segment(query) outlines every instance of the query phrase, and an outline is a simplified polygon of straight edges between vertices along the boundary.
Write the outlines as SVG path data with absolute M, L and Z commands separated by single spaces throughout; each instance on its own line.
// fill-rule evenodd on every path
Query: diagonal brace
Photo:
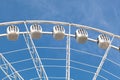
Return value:
M 27 24 L 24 22 L 25 27 L 27 31 L 27 34 L 23 34 L 23 36 L 25 40 L 27 46 L 31 57 L 36 70 L 39 78 L 41 79 L 39 80 L 45 79 L 43 80 L 48 80 L 48 78 L 45 70 L 42 64 L 42 62 L 40 58 L 36 48 L 33 41 L 28 29 Z
M 108 53 L 111 48 L 111 44 L 114 38 L 114 36 L 113 36 L 109 45 L 109 46 L 106 51 L 102 58 L 102 59 L 97 69 L 95 74 L 94 75 L 92 80 L 96 80 L 103 66 L 106 59 L 108 55 Z
M 22 77 L 15 69 L 10 63 L 11 62 L 7 62 L 9 61 L 0 53 L 0 62 L 1 60 L 0 64 L 0 68 L 4 73 L 6 75 L 6 79 L 7 78 L 10 80 L 24 80 Z

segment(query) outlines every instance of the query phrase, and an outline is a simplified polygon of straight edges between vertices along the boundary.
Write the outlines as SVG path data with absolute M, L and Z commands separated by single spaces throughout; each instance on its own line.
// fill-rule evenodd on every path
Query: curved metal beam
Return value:
M 30 32 L 26 32 L 28 31 L 24 32 L 19 32 L 19 35 L 28 34 L 30 34 Z M 88 38 L 89 41 L 93 42 L 97 42 L 97 40 L 96 39 Z M 67 34 L 66 32 L 65 36 L 69 36 L 68 35 L 71 37 L 74 37 L 75 39 L 75 35 L 73 34 Z M 111 44 L 111 48 L 113 48 L 117 50 L 119 50 L 119 47 L 112 45 Z M 52 35 L 52 32 L 42 32 L 42 34 L 45 34 Z M 0 38 L 1 37 L 7 36 L 7 34 L 0 34 Z
M 55 21 L 39 20 L 25 20 L 23 21 L 18 21 L 6 22 L 0 23 L 0 26 L 4 26 L 16 24 L 24 24 L 24 22 L 28 23 L 29 24 L 37 23 L 42 24 L 56 24 L 65 25 L 69 26 L 69 24 L 73 27 L 83 28 L 86 29 L 95 31 L 106 34 L 112 36 L 116 37 L 114 38 L 119 38 L 120 40 L 120 36 L 118 35 L 116 35 L 112 33 L 99 29 L 88 26 L 78 24 L 65 22 Z

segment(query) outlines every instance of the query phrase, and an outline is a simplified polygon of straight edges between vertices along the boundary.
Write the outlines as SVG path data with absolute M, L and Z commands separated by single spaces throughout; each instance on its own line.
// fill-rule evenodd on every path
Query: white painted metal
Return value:
M 66 45 L 66 80 L 70 80 L 70 42 L 71 44 L 70 37 L 71 29 L 71 25 L 69 23 L 69 35 L 67 36 Z
M 48 77 L 52 80 L 52 79 L 55 80 L 65 80 L 67 78 L 65 77 Z M 37 77 L 35 78 L 29 79 L 32 80 L 38 80 L 40 78 Z M 70 78 L 70 80 L 75 80 L 71 78 Z
M 25 21 L 18 21 L 10 22 L 0 23 L 0 26 L 8 25 L 21 24 L 25 24 L 26 30 L 28 31 L 22 32 L 18 32 L 18 36 L 19 34 L 23 34 L 25 40 L 29 51 L 33 61 L 35 67 L 37 72 L 40 79 L 45 78 L 43 79 L 48 80 L 48 78 L 43 66 L 40 58 L 37 51 L 35 46 L 32 40 L 32 38 L 35 38 L 31 35 L 30 35 L 32 31 L 34 32 L 35 30 L 32 30 L 30 27 L 30 33 L 27 27 L 26 23 L 35 24 L 39 24 L 39 23 L 43 24 L 47 24 L 62 25 L 69 26 L 69 33 L 66 33 L 66 35 L 64 31 L 63 30 L 64 34 L 65 35 L 62 35 L 62 37 L 57 36 L 59 35 L 53 35 L 54 37 L 55 38 L 59 40 L 60 39 L 64 38 L 64 36 L 67 36 L 66 51 L 66 80 L 70 80 L 70 38 L 73 37 L 74 37 L 75 39 L 76 35 L 70 33 L 70 27 L 75 27 L 91 30 L 99 32 L 105 34 L 105 35 L 114 36 L 112 39 L 115 37 L 115 38 L 119 38 L 120 40 L 120 36 L 118 35 L 116 35 L 112 33 L 98 29 L 83 25 L 76 24 L 72 23 L 71 24 L 66 22 L 51 21 L 37 20 L 29 20 Z M 111 39 L 111 43 L 108 39 L 108 43 L 106 44 L 107 41 L 103 40 L 98 37 L 99 41 L 98 45 L 102 48 L 106 49 L 107 47 L 107 49 L 99 65 L 93 78 L 93 80 L 96 80 L 97 76 L 99 76 L 99 74 L 101 70 L 105 60 L 106 60 L 106 58 L 110 49 L 110 48 L 114 48 L 115 49 L 120 50 L 120 48 L 111 44 L 112 40 Z M 97 42 L 97 40 L 90 38 L 88 38 L 88 35 L 89 34 L 86 34 L 87 39 L 83 40 L 78 40 L 81 38 L 77 36 L 78 39 L 76 40 L 79 41 L 82 43 L 81 41 L 83 41 L 83 42 L 87 40 L 88 39 L 89 41 L 96 42 Z M 7 75 L 7 77 L 11 80 L 11 75 L 9 75 L 6 73 L 7 67 L 2 68 L 1 67 L 0 65 L 1 70 Z M 42 32 L 41 30 L 40 34 L 54 34 L 55 30 L 54 28 L 53 31 L 54 32 Z M 0 37 L 4 36 L 8 36 L 8 34 L 0 34 Z M 10 38 L 8 39 L 12 39 L 14 38 Z M 60 31 L 62 30 L 61 28 Z M 38 38 L 37 36 L 36 38 Z M 5 68 L 5 70 L 3 69 Z
M 19 32 L 19 35 L 28 34 L 30 34 L 30 32 Z M 90 38 L 87 39 L 92 42 L 97 42 L 97 40 Z M 51 32 L 42 32 L 42 34 L 46 34 L 51 35 L 53 33 Z M 119 47 L 112 45 L 111 46 L 111 47 L 117 50 L 119 50 Z M 0 34 L 0 38 L 1 37 L 7 36 L 7 34 Z M 71 34 L 70 33 L 70 37 L 75 37 L 75 35 Z M 66 37 L 68 34 L 65 34 Z
M 18 24 L 24 24 L 25 21 L 27 23 L 30 24 L 28 23 L 33 24 L 39 24 L 39 23 L 43 24 L 41 23 L 46 24 L 50 24 L 63 25 L 67 25 L 67 27 L 70 23 L 65 22 L 53 21 L 39 20 L 28 20 L 24 21 L 18 21 L 8 22 L 0 23 L 0 26 L 4 27 L 3 26 Z M 82 25 L 71 23 L 71 27 L 76 27 L 90 30 L 96 31 L 101 33 L 106 34 L 110 36 L 114 36 L 115 38 L 119 38 L 120 40 L 120 36 L 118 35 L 116 35 L 112 33 L 102 30 L 94 28 L 88 26 Z M 117 50 L 119 50 L 119 47 L 112 45 L 111 46 L 111 47 Z M 95 39 L 89 38 L 88 39 L 88 40 L 93 42 L 97 42 Z M 42 32 L 42 34 L 52 34 L 52 32 Z M 0 34 L 0 37 L 7 36 L 7 34 Z M 19 34 L 30 33 L 28 32 L 19 32 Z M 72 34 L 69 36 L 74 37 L 76 36 Z M 68 34 L 65 34 L 66 37 Z
M 0 68 L 5 74 L 9 80 L 25 80 L 23 78 L 15 69 L 8 61 L 0 52 L 0 57 L 1 63 L 0 64 Z
M 103 66 L 108 54 L 111 47 L 111 44 L 114 38 L 114 36 L 113 36 L 107 49 L 105 53 L 102 58 L 102 59 L 94 75 L 92 80 L 96 80 L 102 68 L 102 66 Z
M 0 26 L 10 25 L 17 24 L 24 24 L 24 22 L 32 24 L 36 23 L 39 24 L 39 23 L 43 24 L 41 23 L 46 24 L 53 24 L 60 25 L 58 24 L 63 25 L 69 26 L 70 23 L 71 25 L 71 26 L 75 27 L 82 28 L 95 31 L 105 34 L 112 36 L 116 37 L 114 38 L 119 38 L 120 40 L 120 36 L 118 35 L 116 35 L 112 33 L 99 29 L 88 26 L 77 24 L 65 22 L 54 21 L 40 20 L 27 20 L 23 21 L 18 21 L 8 22 L 0 23 Z
M 27 46 L 32 59 L 37 72 L 38 76 L 41 80 L 44 78 L 44 80 L 48 80 L 48 78 L 45 70 L 42 64 L 42 62 L 40 58 L 36 48 L 32 39 L 31 34 L 30 36 L 28 28 L 25 22 L 24 23 L 25 27 L 28 33 L 29 34 L 23 34 L 24 38 L 26 42 L 26 44 Z

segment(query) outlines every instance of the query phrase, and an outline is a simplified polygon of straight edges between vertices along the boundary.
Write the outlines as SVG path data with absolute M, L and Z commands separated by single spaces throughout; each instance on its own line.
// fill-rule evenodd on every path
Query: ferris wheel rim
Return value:
M 66 22 L 58 21 L 44 20 L 24 20 L 20 21 L 14 21 L 4 22 L 0 23 L 0 26 L 6 26 L 14 24 L 24 24 L 24 22 L 30 24 L 36 23 L 43 24 L 43 23 L 48 24 L 57 24 L 70 26 L 69 25 L 72 27 L 84 28 L 85 29 L 91 30 L 105 34 L 106 34 L 110 36 L 114 36 L 115 38 L 119 38 L 120 40 L 120 35 L 117 35 L 107 31 L 100 29 L 91 27 L 91 26 L 82 25 L 73 23 Z
M 0 23 L 0 26 L 14 25 L 17 24 L 15 25 L 20 24 L 32 24 L 36 23 L 41 24 L 50 24 L 59 25 L 57 24 L 62 25 L 66 25 L 72 27 L 83 28 L 89 30 L 97 31 L 97 32 L 105 34 L 111 36 L 115 38 L 119 38 L 120 40 L 120 36 L 118 35 L 116 35 L 112 33 L 99 29 L 87 26 L 78 24 L 70 23 L 66 22 L 54 21 L 40 20 L 27 20 L 23 21 L 18 21 L 6 22 Z M 69 32 L 69 33 L 65 33 L 65 36 L 70 37 L 75 37 L 75 35 L 72 35 L 70 32 L 70 29 Z M 30 35 L 29 29 L 28 31 L 23 32 L 19 32 L 19 34 L 24 34 L 22 35 L 26 34 L 29 34 Z M 110 45 L 111 48 L 115 48 L 115 49 L 119 50 L 120 48 L 115 46 L 111 44 Z M 88 38 L 88 40 L 95 42 L 96 42 L 98 41 L 91 38 Z M 42 34 L 52 34 L 52 32 L 42 32 Z M 0 34 L 1 38 L 3 36 L 7 36 L 7 32 L 6 34 Z M 96 75 L 99 76 L 99 75 L 100 74 Z
M 65 25 L 73 27 L 81 28 L 89 30 L 91 30 L 104 34 L 108 35 L 112 37 L 120 39 L 120 36 L 118 35 L 112 34 L 114 33 L 109 32 L 96 28 L 95 28 L 88 26 L 77 24 L 65 22 L 57 21 L 43 20 L 25 20 L 21 21 L 16 21 L 4 22 L 0 23 L 0 28 L 1 26 L 4 27 L 9 25 L 13 25 L 17 24 L 15 25 L 20 24 L 37 24 L 35 23 L 40 24 L 48 24 L 61 25 Z M 65 33 L 64 35 L 66 36 L 75 37 L 75 35 L 73 34 Z M 45 34 L 52 34 L 50 35 L 54 34 L 51 32 L 43 31 L 40 33 Z M 120 49 L 119 47 L 112 45 L 111 46 L 111 47 L 119 51 Z M 30 34 L 30 32 L 26 31 L 24 32 L 20 32 L 17 34 Z M 98 40 L 94 39 L 88 37 L 88 40 L 94 42 L 98 42 L 96 41 Z M 2 33 L 4 34 L 0 34 L 0 37 L 7 36 L 7 33 Z

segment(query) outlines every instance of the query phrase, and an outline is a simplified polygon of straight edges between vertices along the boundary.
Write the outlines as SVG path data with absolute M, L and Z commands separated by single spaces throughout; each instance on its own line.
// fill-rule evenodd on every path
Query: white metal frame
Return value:
M 109 46 L 106 50 L 105 54 L 104 54 L 100 63 L 94 75 L 92 80 L 96 80 L 103 66 L 106 59 L 108 55 L 108 53 L 111 47 L 111 44 L 114 38 L 114 36 L 113 36 L 110 42 Z
M 70 43 L 71 45 L 70 37 L 71 29 L 71 25 L 69 25 L 69 34 L 67 35 L 66 46 L 66 80 L 70 80 Z
M 23 78 L 15 69 L 10 63 L 11 62 L 7 62 L 9 61 L 0 53 L 0 57 L 1 63 L 0 64 L 0 68 L 4 73 L 7 77 L 3 79 L 3 80 L 7 78 L 10 80 L 25 80 Z M 3 64 L 2 65 L 2 63 L 3 63 Z
M 23 34 L 25 41 L 27 46 L 32 59 L 35 67 L 38 75 L 40 79 L 40 80 L 44 80 L 42 79 L 47 80 L 48 80 L 48 78 L 44 68 L 42 64 L 42 62 L 40 58 L 36 48 L 32 39 L 31 35 L 29 34 Z M 26 23 L 24 22 L 25 27 L 28 33 L 29 33 L 29 31 Z
M 82 28 L 88 30 L 86 29 L 91 30 L 98 32 L 111 36 L 114 36 L 114 38 L 119 38 L 120 40 L 120 36 L 118 35 L 116 35 L 112 33 L 99 29 L 88 26 L 77 24 L 65 22 L 53 21 L 39 20 L 26 20 L 24 21 L 18 21 L 6 22 L 0 23 L 0 26 L 3 26 L 1 27 L 5 26 L 19 24 L 24 24 L 25 21 L 27 25 L 28 24 L 35 24 L 33 23 L 42 24 L 52 24 L 59 25 L 59 24 L 67 26 L 71 25 L 71 27 L 75 27 Z M 113 49 L 119 50 L 119 47 L 112 45 L 111 44 L 111 48 L 115 48 Z M 97 40 L 90 38 L 88 38 L 88 40 L 93 42 L 97 42 Z M 52 34 L 52 32 L 42 32 L 42 34 Z M 7 34 L 0 34 L 0 37 L 7 36 Z M 19 32 L 19 34 L 23 34 L 27 33 L 30 34 L 27 32 Z M 75 35 L 74 34 L 70 34 L 71 37 L 75 37 Z M 66 36 L 69 34 L 65 34 Z
M 111 40 L 111 42 L 108 48 L 107 48 L 105 53 L 96 71 L 96 72 L 93 77 L 93 80 L 96 80 L 99 75 L 100 71 L 101 71 L 102 67 L 103 66 L 106 59 L 109 51 L 111 47 L 112 48 L 115 48 L 113 49 L 119 50 L 119 47 L 115 46 L 111 44 L 114 38 L 119 38 L 120 40 L 120 36 L 118 35 L 116 35 L 112 33 L 98 29 L 83 25 L 76 24 L 72 23 L 65 22 L 53 21 L 37 20 L 27 20 L 25 21 L 18 21 L 8 22 L 0 23 L 0 26 L 14 25 L 17 24 L 24 24 L 26 29 L 26 31 L 24 32 L 19 32 L 20 35 L 23 35 L 27 46 L 30 54 L 32 58 L 33 62 L 34 65 L 38 75 L 39 79 L 44 80 L 42 79 L 47 80 L 48 80 L 48 77 L 44 68 L 42 64 L 41 58 L 40 58 L 36 48 L 30 34 L 30 31 L 28 29 L 27 24 L 36 24 L 34 23 L 41 24 L 49 24 L 60 25 L 58 24 L 62 25 L 70 27 L 69 28 L 69 33 L 65 33 L 65 36 L 67 36 L 66 45 L 66 80 L 70 80 L 70 48 L 71 50 L 70 46 L 71 42 L 70 41 L 71 37 L 74 37 L 75 39 L 75 34 L 71 34 L 71 27 L 75 27 L 91 30 L 105 34 L 110 36 L 114 36 L 113 37 Z M 17 77 L 19 77 L 19 80 L 24 80 L 20 75 L 12 66 L 5 58 L 1 53 L 0 56 L 0 57 L 6 65 L 2 66 L 0 66 L 1 69 L 6 75 L 10 80 L 14 80 L 12 78 L 16 79 L 15 78 L 17 73 Z M 97 40 L 96 39 L 88 38 L 88 40 L 93 42 L 97 42 Z M 9 75 L 6 71 L 8 70 L 6 69 L 11 69 L 11 71 L 12 75 Z M 52 32 L 44 32 L 43 30 L 42 34 L 48 34 L 52 35 Z M 3 34 L 0 34 L 0 37 L 7 36 L 7 33 Z M 14 73 L 16 74 L 13 74 Z

